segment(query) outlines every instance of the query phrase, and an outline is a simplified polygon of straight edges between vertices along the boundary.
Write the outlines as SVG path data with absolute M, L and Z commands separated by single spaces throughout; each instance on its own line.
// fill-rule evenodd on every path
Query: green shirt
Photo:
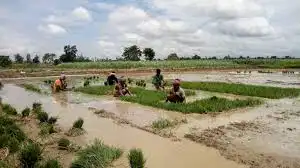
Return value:
M 152 82 L 154 85 L 158 84 L 162 84 L 162 82 L 164 79 L 163 80 L 163 75 L 159 74 L 161 75 L 157 75 L 153 76 L 153 78 Z

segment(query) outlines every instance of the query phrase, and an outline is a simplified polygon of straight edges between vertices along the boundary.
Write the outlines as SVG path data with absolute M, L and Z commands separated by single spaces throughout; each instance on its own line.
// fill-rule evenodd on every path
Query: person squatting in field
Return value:
M 162 74 L 161 75 L 161 71 L 160 69 L 156 69 L 156 74 L 157 75 L 153 76 L 152 83 L 155 87 L 157 90 L 161 90 L 162 87 L 164 90 L 164 78 Z
M 180 87 L 180 81 L 179 79 L 175 79 L 173 83 L 173 86 L 168 96 L 167 97 L 166 102 L 179 103 L 185 102 L 186 98 L 184 90 Z
M 119 82 L 118 81 L 118 80 L 114 71 L 113 71 L 108 75 L 107 80 L 108 81 L 104 82 L 105 86 L 109 85 L 110 86 L 114 85 Z
M 52 87 L 53 92 L 58 92 L 66 89 L 67 88 L 66 77 L 64 73 L 61 73 L 61 75 L 59 79 L 55 80 L 55 81 Z
M 115 86 L 114 93 L 114 97 L 118 97 L 128 95 L 126 94 L 130 95 L 131 95 L 131 94 L 127 86 L 126 81 L 122 76 L 119 80 L 118 78 L 118 82 Z

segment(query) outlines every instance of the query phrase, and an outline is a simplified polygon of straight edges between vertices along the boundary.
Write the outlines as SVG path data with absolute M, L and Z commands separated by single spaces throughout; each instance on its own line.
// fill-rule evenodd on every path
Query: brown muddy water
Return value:
M 87 132 L 84 137 L 86 143 L 95 138 L 101 138 L 105 143 L 121 147 L 127 150 L 133 147 L 139 147 L 144 151 L 147 159 L 147 167 L 173 167 L 177 168 L 187 167 L 192 168 L 205 167 L 209 168 L 228 167 L 243 167 L 274 168 L 279 165 L 289 168 L 294 168 L 300 160 L 300 98 L 272 100 L 266 99 L 264 104 L 256 107 L 237 109 L 226 112 L 215 116 L 194 114 L 183 115 L 182 113 L 167 111 L 119 101 L 111 97 L 100 97 L 71 92 L 66 92 L 57 94 L 41 95 L 27 91 L 13 84 L 6 84 L 0 94 L 3 100 L 21 109 L 37 101 L 41 102 L 47 112 L 60 118 L 58 122 L 65 131 L 72 126 L 73 121 L 80 117 L 84 118 L 84 127 Z M 180 78 L 189 81 L 218 81 L 284 87 L 292 87 L 299 88 L 300 76 L 296 74 L 285 75 L 278 73 L 263 74 L 255 72 L 247 74 L 232 72 L 221 72 L 213 71 L 209 72 L 169 73 L 164 75 L 166 79 Z M 172 129 L 173 134 L 182 141 L 176 142 L 125 124 L 119 124 L 112 119 L 98 117 L 90 109 L 103 109 L 108 112 L 113 113 L 120 118 L 142 127 L 150 125 L 153 121 L 163 118 L 173 119 L 186 118 L 188 122 Z M 198 91 L 196 96 L 190 97 L 188 101 L 216 96 L 232 99 L 246 97 L 237 95 Z M 203 135 L 201 141 L 193 142 L 183 137 L 187 134 Z M 41 83 L 42 79 L 7 80 L 6 83 L 30 82 Z M 75 86 L 82 77 L 75 76 L 71 80 Z M 147 74 L 143 76 L 135 76 L 142 79 L 148 79 L 154 74 Z M 245 126 L 231 127 L 231 123 L 237 123 Z M 215 142 L 209 147 L 205 147 L 206 142 Z M 244 122 L 255 123 L 254 125 L 243 124 Z M 224 132 L 223 136 L 219 137 L 218 132 Z M 207 136 L 206 129 L 212 129 Z M 274 158 L 271 166 L 269 158 Z M 219 130 L 215 133 L 213 129 Z

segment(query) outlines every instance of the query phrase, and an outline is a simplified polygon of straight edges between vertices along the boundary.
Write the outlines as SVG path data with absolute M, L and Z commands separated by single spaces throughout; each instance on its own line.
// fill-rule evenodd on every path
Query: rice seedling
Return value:
M 24 145 L 20 152 L 19 157 L 19 158 L 21 165 L 22 168 L 33 168 L 38 165 L 37 164 L 42 158 L 41 153 L 42 155 L 42 151 L 39 145 L 35 143 L 30 142 L 30 143 Z
M 89 86 L 87 87 L 80 87 L 75 89 L 75 91 L 80 92 L 87 93 L 85 94 L 101 95 L 112 95 L 114 87 L 112 86 Z
M 142 87 L 146 87 L 146 83 L 145 80 L 138 80 L 137 82 L 136 80 L 136 85 Z
M 55 124 L 56 123 L 58 118 L 56 117 L 50 117 L 47 122 L 50 124 Z
M 252 96 L 276 99 L 287 97 L 296 97 L 300 95 L 300 89 L 292 88 L 284 88 L 274 87 L 264 86 L 260 86 L 241 84 L 226 83 L 220 82 L 182 82 L 181 85 L 183 88 L 190 89 L 201 90 L 217 92 L 226 93 L 230 93 L 239 95 Z
M 56 132 L 53 125 L 51 124 L 46 123 L 42 123 L 40 129 L 39 135 L 45 136 L 46 135 L 52 134 Z
M 71 144 L 71 143 L 68 139 L 62 138 L 58 141 L 58 148 L 61 150 L 68 150 L 68 149 Z
M 153 122 L 151 126 L 152 126 L 153 129 L 157 129 L 159 130 L 164 129 L 169 127 L 173 127 L 175 125 L 172 123 L 173 122 L 167 119 L 160 119 L 158 120 Z
M 42 111 L 42 104 L 37 102 L 34 102 L 32 106 L 32 111 L 36 114 L 37 114 Z
M 26 136 L 24 132 L 17 126 L 13 120 L 4 116 L 0 116 L 0 135 L 9 135 L 9 136 L 14 138 L 21 142 L 25 140 L 26 138 Z
M 90 81 L 89 80 L 85 80 L 83 86 L 86 87 L 90 85 Z
M 82 118 L 80 118 L 73 123 L 73 128 L 75 128 L 82 129 L 82 128 L 84 121 Z
M 49 121 L 48 120 L 48 113 L 41 111 L 43 112 L 39 112 L 37 115 L 37 118 L 41 123 Z
M 60 162 L 54 159 L 50 159 L 46 161 L 43 165 L 39 166 L 39 168 L 62 168 L 62 165 L 59 163 Z
M 41 89 L 32 84 L 21 84 L 22 87 L 27 90 L 39 93 L 43 92 L 41 90 Z
M 102 141 L 98 140 L 95 140 L 93 144 L 89 145 L 84 149 L 81 150 L 76 154 L 77 156 L 76 160 L 72 162 L 71 168 L 89 168 L 94 167 L 101 168 L 105 168 L 111 165 L 112 162 L 120 157 L 123 153 L 121 149 L 105 145 Z
M 3 112 L 9 115 L 17 115 L 18 114 L 16 109 L 9 104 L 3 104 L 2 107 Z
M 144 168 L 145 166 L 146 161 L 144 157 L 143 153 L 141 149 L 131 149 L 129 152 L 128 157 L 129 163 L 131 168 Z
M 26 117 L 29 116 L 31 110 L 29 109 L 31 108 L 26 107 L 28 108 L 26 108 L 21 112 L 22 116 L 22 117 Z

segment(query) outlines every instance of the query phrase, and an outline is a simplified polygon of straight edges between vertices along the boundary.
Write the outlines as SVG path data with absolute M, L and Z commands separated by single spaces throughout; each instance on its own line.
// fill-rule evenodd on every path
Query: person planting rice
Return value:
M 61 73 L 61 75 L 59 79 L 55 80 L 55 81 L 52 87 L 53 92 L 58 92 L 62 90 L 65 90 L 67 86 L 66 79 L 66 77 L 64 73 Z
M 128 95 L 126 94 L 130 95 L 131 95 L 131 94 L 127 86 L 125 79 L 122 77 L 116 81 L 118 81 L 118 82 L 115 86 L 114 93 L 114 97 L 118 97 Z
M 154 76 L 153 77 L 152 83 L 158 91 L 159 90 L 162 88 L 164 89 L 164 84 L 163 86 L 164 80 L 162 73 L 161 75 L 161 71 L 160 69 L 156 69 L 156 75 Z
M 107 80 L 104 84 L 107 86 L 107 85 L 111 86 L 119 82 L 118 81 L 118 80 L 114 71 L 113 71 L 108 75 Z
M 180 87 L 180 81 L 179 79 L 175 79 L 173 83 L 173 86 L 168 96 L 167 95 L 167 99 L 166 102 L 179 103 L 181 103 L 185 101 L 185 94 L 184 90 Z

